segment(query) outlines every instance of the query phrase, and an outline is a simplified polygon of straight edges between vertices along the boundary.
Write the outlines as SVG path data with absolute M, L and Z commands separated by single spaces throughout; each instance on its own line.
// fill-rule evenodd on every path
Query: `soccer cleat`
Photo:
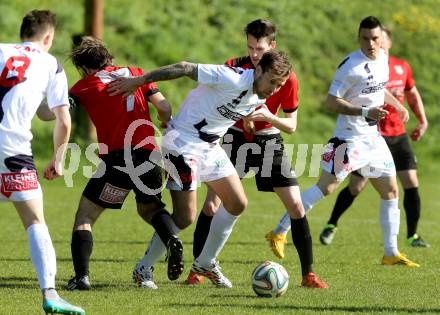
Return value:
M 397 256 L 383 256 L 382 261 L 382 265 L 401 265 L 412 268 L 416 267 L 420 267 L 420 265 L 408 259 L 404 254 L 400 253 L 399 252 Z
M 322 245 L 330 245 L 332 242 L 334 237 L 337 230 L 337 228 L 335 225 L 331 224 L 327 224 L 322 231 L 319 238 Z
M 328 288 L 328 285 L 317 277 L 313 272 L 310 272 L 303 276 L 301 284 L 302 287 L 311 288 L 321 288 L 323 289 Z
M 283 259 L 285 257 L 284 250 L 285 244 L 287 244 L 286 234 L 281 233 L 279 234 L 275 234 L 271 231 L 265 235 L 266 240 L 269 242 L 269 245 L 276 257 Z
M 192 285 L 199 285 L 203 284 L 204 280 L 204 276 L 198 274 L 191 271 L 190 272 L 186 280 L 185 279 L 185 284 Z
M 89 278 L 87 275 L 83 276 L 78 278 L 75 276 L 71 278 L 68 282 L 67 287 L 68 290 L 90 290 L 91 288 L 91 286 Z
M 425 242 L 419 235 L 415 234 L 413 236 L 407 239 L 407 242 L 409 246 L 416 247 L 428 248 L 432 246 L 431 245 Z
M 209 266 L 203 266 L 196 260 L 192 263 L 191 272 L 192 272 L 205 277 L 209 279 L 215 285 L 220 288 L 232 288 L 232 284 L 229 279 L 228 279 L 222 274 L 221 269 L 217 261 Z
M 43 298 L 43 309 L 46 314 L 60 314 L 81 315 L 85 315 L 85 311 L 81 308 L 77 306 L 75 306 L 60 298 L 54 289 L 50 289 L 51 293 Z
M 132 277 L 135 284 L 142 288 L 153 289 L 158 289 L 157 285 L 154 283 L 153 278 L 153 273 L 154 269 L 151 265 L 151 267 L 144 266 L 140 266 L 138 263 L 133 271 Z
M 168 267 L 167 272 L 169 280 L 175 280 L 179 278 L 182 273 L 184 269 L 183 252 L 183 245 L 181 241 L 177 236 L 174 235 L 170 237 L 167 246 L 167 255 L 166 260 L 168 260 Z

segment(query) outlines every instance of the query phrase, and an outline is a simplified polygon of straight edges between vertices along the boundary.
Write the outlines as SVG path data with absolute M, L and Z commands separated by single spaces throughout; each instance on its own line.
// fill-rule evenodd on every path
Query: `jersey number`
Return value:
M 0 76 L 0 124 L 2 120 L 4 115 L 2 106 L 2 102 L 4 97 L 9 91 L 12 87 L 26 80 L 25 76 L 25 72 L 30 64 L 30 59 L 25 56 L 11 56 L 5 63 L 4 67 Z

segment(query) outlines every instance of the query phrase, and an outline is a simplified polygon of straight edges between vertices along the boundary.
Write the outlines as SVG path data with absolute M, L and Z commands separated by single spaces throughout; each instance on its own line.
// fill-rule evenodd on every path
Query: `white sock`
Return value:
M 212 220 L 210 230 L 205 244 L 201 253 L 197 259 L 198 262 L 202 265 L 208 266 L 214 263 L 218 255 L 229 237 L 238 218 L 238 216 L 231 215 L 223 206 L 223 204 L 221 204 L 217 212 L 214 216 Z
M 29 240 L 30 253 L 32 261 L 36 271 L 39 282 L 40 289 L 55 288 L 56 262 L 56 257 L 55 252 L 49 233 L 47 226 L 44 224 L 32 224 L 27 228 L 27 232 Z
M 381 200 L 380 209 L 380 220 L 382 228 L 383 233 L 384 247 L 384 251 L 386 256 L 398 256 L 397 236 L 399 231 L 400 219 L 400 211 L 398 207 L 398 199 L 385 200 Z
M 314 204 L 315 204 L 323 198 L 325 197 L 324 195 L 318 187 L 316 184 L 308 189 L 302 192 L 301 193 L 301 199 L 304 207 L 305 213 L 306 213 L 311 210 Z
M 291 220 L 290 216 L 287 211 L 286 212 L 282 217 L 279 222 L 277 226 L 273 231 L 274 234 L 287 234 L 291 227 Z
M 154 266 L 154 265 L 166 252 L 166 244 L 164 244 L 158 234 L 155 232 L 151 240 L 148 248 L 143 258 L 141 259 L 140 264 L 141 266 L 145 266 L 149 267 Z M 177 235 L 181 230 L 175 225 L 173 220 L 172 231 Z

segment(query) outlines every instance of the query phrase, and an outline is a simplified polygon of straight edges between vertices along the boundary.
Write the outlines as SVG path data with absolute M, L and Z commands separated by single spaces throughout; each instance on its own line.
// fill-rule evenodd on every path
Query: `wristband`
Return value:
M 361 110 L 361 115 L 364 117 L 368 117 L 369 109 L 368 107 L 363 107 L 361 108 L 362 112 Z

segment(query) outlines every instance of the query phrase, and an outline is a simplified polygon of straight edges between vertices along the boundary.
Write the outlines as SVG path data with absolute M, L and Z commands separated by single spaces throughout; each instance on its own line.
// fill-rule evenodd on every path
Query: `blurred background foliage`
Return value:
M 277 47 L 289 53 L 300 84 L 299 128 L 294 135 L 285 135 L 286 143 L 325 143 L 331 135 L 335 120 L 335 115 L 326 111 L 323 105 L 334 71 L 345 55 L 358 48 L 357 31 L 360 20 L 369 15 L 375 15 L 393 31 L 394 43 L 391 53 L 408 61 L 412 67 L 417 86 L 422 95 L 430 124 L 430 128 L 422 141 L 413 144 L 417 154 L 422 160 L 433 161 L 440 155 L 440 146 L 436 143 L 440 136 L 440 53 L 440 0 L 347 1 L 343 0 L 283 0 L 273 1 L 251 0 L 167 0 L 104 0 L 104 41 L 115 57 L 115 64 L 139 66 L 146 70 L 183 60 L 201 63 L 222 63 L 228 58 L 246 54 L 246 44 L 243 29 L 248 22 L 258 18 L 271 19 L 278 27 Z M 0 42 L 18 42 L 18 31 L 22 16 L 31 9 L 51 9 L 58 15 L 59 23 L 55 42 L 51 52 L 63 63 L 71 86 L 80 77 L 68 59 L 72 35 L 82 33 L 84 28 L 84 2 L 80 0 L 0 0 Z M 173 81 L 159 83 L 160 89 L 172 104 L 175 112 L 189 90 L 196 85 L 191 80 L 181 79 Z M 36 154 L 47 154 L 51 139 L 50 125 L 35 121 L 34 128 L 39 140 L 33 142 Z M 413 115 L 407 127 L 413 128 L 417 120 Z

